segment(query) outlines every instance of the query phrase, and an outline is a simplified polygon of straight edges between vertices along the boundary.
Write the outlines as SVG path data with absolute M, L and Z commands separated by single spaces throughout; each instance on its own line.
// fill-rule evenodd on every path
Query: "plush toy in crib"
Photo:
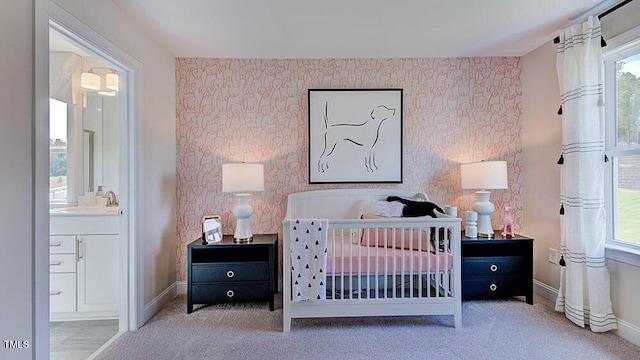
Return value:
M 402 211 L 402 217 L 412 217 L 429 216 L 435 218 L 437 217 L 436 212 L 444 213 L 444 210 L 436 204 L 428 201 L 417 201 L 405 199 L 397 196 L 390 196 L 385 200 L 388 202 L 399 202 L 405 205 Z M 439 228 L 439 242 L 436 246 L 436 233 L 435 228 L 431 228 L 431 252 L 435 253 L 438 248 L 440 252 L 444 252 L 445 244 L 445 239 L 444 228 Z

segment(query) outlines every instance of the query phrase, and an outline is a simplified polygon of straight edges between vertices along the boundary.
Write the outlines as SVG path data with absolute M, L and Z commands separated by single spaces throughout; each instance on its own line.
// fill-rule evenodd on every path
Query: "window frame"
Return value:
M 632 243 L 614 240 L 614 227 L 616 212 L 615 204 L 617 204 L 617 186 L 614 182 L 614 172 L 616 171 L 614 157 L 633 155 L 640 155 L 640 146 L 634 147 L 618 147 L 616 139 L 617 135 L 617 124 L 615 120 L 617 115 L 617 106 L 606 106 L 606 104 L 617 104 L 616 62 L 636 54 L 640 53 L 640 25 L 626 32 L 607 41 L 608 45 L 604 48 L 602 54 L 604 74 L 605 105 L 604 109 L 605 123 L 605 152 L 610 160 L 605 165 L 605 198 L 606 220 L 605 254 L 607 258 L 638 266 L 640 266 L 640 246 Z
M 67 194 L 66 198 L 58 200 L 53 200 L 49 199 L 49 207 L 54 208 L 72 206 L 77 205 L 76 174 L 82 174 L 82 171 L 77 169 L 78 165 L 77 162 L 82 160 L 82 154 L 77 154 L 78 150 L 78 143 L 76 134 L 78 131 L 77 127 L 83 123 L 75 120 L 77 117 L 81 117 L 82 113 L 78 113 L 76 105 L 64 102 L 57 99 L 53 99 L 66 104 L 67 134 L 66 146 L 67 160 Z
M 49 98 L 49 104 L 50 119 L 51 117 L 52 108 L 51 104 L 51 100 L 55 100 L 61 104 L 64 104 L 65 111 L 66 133 L 66 148 L 65 152 L 67 156 L 67 165 L 66 163 L 67 171 L 67 185 L 66 194 L 65 198 L 57 199 L 51 199 L 49 196 L 49 201 L 50 207 L 64 206 L 68 205 L 69 193 L 69 165 L 71 165 L 69 161 L 69 152 L 70 144 L 69 142 L 70 138 L 69 134 L 71 133 L 69 128 L 71 124 L 70 121 L 72 118 L 72 107 L 67 103 L 62 101 L 55 98 Z M 51 127 L 51 119 L 49 122 L 50 129 Z M 49 186 L 49 191 L 51 191 L 50 184 Z M 51 136 L 49 133 L 49 137 L 51 140 Z

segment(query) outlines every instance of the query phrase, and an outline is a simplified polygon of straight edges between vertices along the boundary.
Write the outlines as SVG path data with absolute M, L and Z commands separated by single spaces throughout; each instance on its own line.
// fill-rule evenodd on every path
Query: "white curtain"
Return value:
M 561 180 L 561 252 L 565 265 L 561 269 L 561 280 L 556 310 L 564 313 L 569 320 L 582 327 L 588 325 L 593 332 L 602 332 L 618 328 L 610 300 L 610 282 L 604 254 L 605 232 L 604 185 L 604 148 L 603 81 L 601 50 L 601 37 L 600 24 L 597 17 L 590 17 L 586 22 L 566 28 L 560 36 L 557 57 L 557 67 L 562 101 L 563 133 Z

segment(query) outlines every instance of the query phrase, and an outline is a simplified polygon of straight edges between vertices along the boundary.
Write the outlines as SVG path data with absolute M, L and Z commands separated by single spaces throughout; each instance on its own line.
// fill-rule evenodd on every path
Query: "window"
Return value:
M 49 197 L 50 203 L 66 203 L 67 199 L 67 104 L 50 97 L 49 110 L 50 113 L 49 130 Z
M 640 254 L 640 60 L 640 27 L 611 41 L 604 51 L 605 78 L 606 152 L 609 159 L 607 166 L 606 196 L 607 202 L 607 238 L 608 244 Z

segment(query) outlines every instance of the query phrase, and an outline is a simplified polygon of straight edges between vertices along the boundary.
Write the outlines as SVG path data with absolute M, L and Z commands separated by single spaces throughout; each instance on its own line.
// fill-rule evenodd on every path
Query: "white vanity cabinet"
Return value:
M 96 311 L 117 310 L 119 297 L 118 286 L 118 269 L 119 265 L 118 258 L 118 235 L 78 235 L 79 248 L 77 279 L 77 289 L 78 311 Z
M 76 253 L 76 237 L 65 235 L 50 236 L 50 312 L 67 312 L 76 310 L 77 293 L 76 290 L 76 266 L 77 262 Z
M 52 320 L 95 319 L 118 318 L 119 305 L 119 216 L 115 214 L 55 214 L 50 217 L 50 308 Z

